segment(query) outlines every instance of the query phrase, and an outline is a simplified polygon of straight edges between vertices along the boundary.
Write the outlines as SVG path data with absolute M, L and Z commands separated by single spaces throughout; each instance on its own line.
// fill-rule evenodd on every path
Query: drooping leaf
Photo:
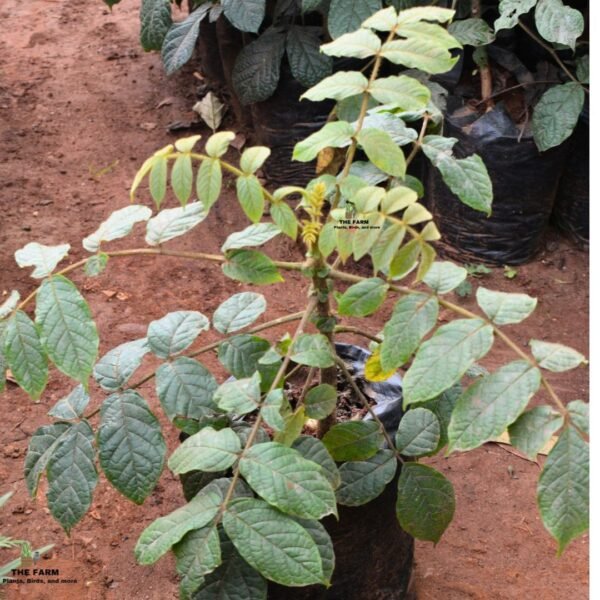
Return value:
M 334 425 L 325 435 L 322 440 L 327 449 L 335 461 L 339 462 L 344 461 L 353 461 L 367 460 L 376 454 L 384 440 L 384 438 L 377 423 L 373 421 L 352 421 Z
M 293 77 L 306 87 L 313 86 L 332 73 L 332 59 L 320 52 L 320 41 L 318 33 L 306 27 L 298 26 L 291 26 L 287 32 L 286 43 L 286 51 Z
M 225 16 L 236 29 L 247 32 L 257 33 L 265 15 L 265 0 L 223 0 L 222 4 Z
M 293 344 L 291 356 L 291 360 L 299 364 L 320 368 L 325 368 L 333 366 L 334 362 L 334 358 L 332 349 L 326 337 L 321 334 L 301 334 Z
M 148 328 L 147 338 L 150 349 L 155 355 L 161 358 L 168 358 L 181 352 L 190 346 L 201 332 L 209 329 L 209 320 L 202 313 L 195 311 L 176 311 L 168 314 L 160 319 L 151 322 Z
M 440 423 L 436 415 L 431 411 L 425 408 L 417 407 L 408 411 L 401 419 L 396 437 L 396 445 L 399 452 L 406 456 L 423 456 L 432 453 L 437 449 L 440 437 Z
M 449 452 L 455 450 L 469 450 L 477 447 L 483 443 L 500 435 L 515 421 L 527 405 L 530 399 L 539 388 L 541 377 L 539 370 L 526 361 L 514 361 L 500 368 L 493 373 L 478 379 L 459 398 L 453 413 L 448 432 L 449 442 Z
M 233 71 L 233 85 L 241 103 L 245 105 L 266 100 L 273 94 L 279 81 L 281 61 L 285 51 L 285 43 L 286 37 L 283 33 L 273 29 L 269 29 L 259 37 L 243 48 L 237 57 Z M 230 4 L 243 4 L 249 0 L 230 0 Z
M 142 48 L 146 51 L 156 50 L 160 51 L 164 40 L 167 33 L 172 24 L 171 11 L 171 6 L 169 0 L 142 0 L 140 12 L 140 21 L 141 25 L 140 36 L 140 41 Z
M 560 344 L 541 341 L 532 339 L 529 343 L 534 357 L 538 363 L 540 367 L 555 372 L 561 372 L 573 369 L 585 362 L 585 357 L 577 351 L 567 346 Z
M 354 129 L 352 125 L 344 121 L 336 121 L 328 123 L 322 128 L 296 144 L 293 153 L 293 159 L 302 162 L 307 162 L 313 160 L 323 149 L 328 147 L 341 148 L 350 145 L 352 136 L 354 135 Z
M 377 346 L 373 351 L 371 355 L 365 363 L 365 379 L 372 382 L 385 381 L 389 379 L 395 372 L 395 369 L 385 370 L 381 364 L 381 347 Z
M 177 416 L 194 419 L 199 419 L 211 415 L 217 407 L 213 397 L 218 385 L 214 377 L 204 366 L 194 359 L 186 357 L 179 357 L 174 360 L 166 362 L 159 367 L 156 373 L 156 385 L 157 393 L 164 411 L 168 418 L 172 420 Z
M 221 248 L 224 253 L 230 250 L 242 248 L 250 246 L 260 246 L 277 236 L 281 231 L 278 226 L 272 223 L 257 223 L 247 227 L 244 230 L 230 234 Z
M 563 425 L 563 417 L 549 406 L 538 406 L 522 414 L 508 429 L 511 444 L 520 451 L 531 459 L 535 460 L 539 451 L 543 449 L 553 434 Z
M 366 58 L 376 55 L 381 46 L 381 42 L 378 36 L 368 29 L 359 29 L 342 35 L 333 41 L 322 46 L 322 52 L 328 56 L 361 58 Z
M 430 268 L 423 281 L 438 294 L 444 294 L 453 290 L 461 284 L 467 278 L 467 270 L 463 267 L 458 266 L 451 262 L 446 261 L 444 262 L 435 262 Z
M 342 315 L 363 317 L 374 313 L 381 305 L 385 299 L 389 286 L 386 282 L 379 278 L 374 277 L 360 282 L 348 288 L 338 301 L 338 312 Z
M 242 329 L 257 320 L 266 309 L 266 301 L 263 295 L 252 292 L 243 292 L 232 296 L 222 303 L 216 310 L 213 316 L 213 324 L 216 330 L 224 334 L 228 334 Z
M 160 476 L 165 462 L 166 447 L 159 422 L 150 410 L 144 399 L 135 391 L 129 390 L 122 393 L 114 394 L 105 400 L 101 409 L 101 418 L 97 436 L 100 464 L 107 478 L 118 491 L 137 504 L 141 504 L 152 492 Z
M 241 444 L 239 438 L 231 428 L 225 428 L 217 431 L 211 427 L 206 427 L 185 440 L 170 457 L 168 463 L 169 468 L 176 474 L 186 473 L 195 470 L 210 472 L 220 472 L 225 470 L 236 461 L 241 450 Z
M 193 594 L 204 582 L 203 576 L 215 570 L 221 563 L 221 546 L 218 532 L 216 526 L 208 526 L 188 532 L 173 548 L 176 559 L 177 571 L 181 578 L 179 589 L 181 598 L 191 600 Z
M 292 442 L 291 447 L 296 450 L 306 459 L 318 464 L 322 468 L 323 472 L 329 481 L 333 489 L 337 488 L 341 482 L 339 471 L 332 457 L 325 446 L 322 441 L 314 437 L 306 435 L 300 435 Z
M 52 273 L 57 265 L 68 253 L 70 249 L 70 244 L 65 244 L 54 246 L 47 246 L 34 242 L 30 242 L 15 252 L 15 259 L 20 268 L 31 266 L 35 267 L 31 275 L 33 278 L 42 278 L 46 277 Z
M 67 533 L 80 521 L 91 505 L 93 491 L 97 483 L 98 477 L 95 465 L 95 450 L 93 444 L 94 438 L 92 430 L 87 422 L 83 421 L 71 426 L 59 439 L 48 460 L 47 469 L 48 484 L 47 499 L 50 512 Z
M 410 368 L 404 377 L 404 401 L 406 405 L 428 400 L 437 396 L 458 381 L 472 364 L 487 354 L 493 344 L 493 328 L 480 319 L 458 319 L 439 328 L 432 337 L 421 345 Z
M 323 568 L 318 548 L 310 535 L 295 521 L 260 500 L 254 499 L 240 499 L 231 503 L 223 516 L 223 525 L 227 534 L 243 558 L 266 578 L 284 585 L 300 586 L 324 582 Z
M 254 411 L 259 407 L 261 391 L 260 386 L 260 374 L 256 371 L 252 377 L 237 379 L 233 381 L 227 381 L 219 386 L 214 395 L 214 400 L 220 408 L 226 411 L 241 415 Z
M 527 12 L 536 5 L 537 0 L 501 0 L 499 4 L 500 17 L 495 21 L 494 26 L 496 33 L 502 29 L 511 29 L 517 25 L 519 17 Z
M 483 287 L 479 287 L 476 294 L 477 301 L 480 307 L 495 325 L 503 325 L 519 323 L 528 317 L 534 310 L 537 304 L 537 299 L 524 294 L 516 293 L 508 293 L 489 290 Z
M 59 442 L 71 428 L 71 424 L 65 423 L 53 423 L 55 424 L 42 426 L 36 430 L 30 440 L 24 466 L 24 475 L 28 491 L 31 497 L 35 498 L 37 493 L 38 485 L 40 476 L 46 469 L 48 462 Z
M 541 152 L 559 145 L 571 135 L 577 123 L 585 102 L 585 94 L 581 85 L 574 82 L 569 82 L 560 85 L 556 85 L 547 90 L 535 106 L 532 121 L 532 128 L 536 145 Z
M 474 209 L 490 215 L 493 197 L 492 185 L 485 165 L 480 157 L 475 154 L 463 159 L 457 159 L 453 156 L 452 149 L 456 142 L 456 138 L 446 138 L 434 135 L 429 135 L 424 137 L 423 151 L 432 163 L 440 172 L 446 184 L 453 193 L 457 195 L 462 202 Z
M 226 109 L 226 107 L 213 92 L 208 92 L 202 99 L 193 106 L 193 110 L 200 115 L 201 119 L 215 132 L 221 125 Z
M 162 210 L 156 216 L 149 220 L 147 224 L 146 241 L 149 245 L 154 246 L 159 245 L 167 241 L 185 234 L 206 218 L 207 214 L 206 210 L 202 202 L 193 202 L 180 207 Z
M 357 138 L 359 143 L 362 147 L 370 161 L 377 167 L 386 173 L 400 178 L 404 177 L 406 170 L 406 163 L 403 151 L 396 145 L 387 132 L 378 129 L 364 128 L 358 134 Z
M 454 516 L 455 500 L 453 487 L 443 474 L 428 466 L 417 463 L 405 463 L 402 467 L 401 473 L 398 483 L 398 492 L 396 510 L 398 521 L 403 529 L 418 539 L 437 543 Z
M 111 213 L 109 217 L 102 223 L 95 232 L 83 239 L 83 247 L 90 252 L 98 252 L 101 242 L 114 240 L 127 236 L 131 231 L 136 223 L 147 221 L 152 215 L 152 211 L 146 206 L 133 204 L 125 207 Z
M 396 456 L 392 450 L 379 450 L 370 460 L 345 462 L 340 468 L 341 483 L 336 492 L 337 502 L 346 506 L 359 506 L 367 503 L 379 496 L 384 490 L 386 486 L 394 477 L 397 467 Z
M 138 563 L 145 565 L 154 563 L 190 531 L 202 528 L 212 521 L 217 514 L 224 495 L 216 482 L 212 482 L 203 488 L 190 502 L 167 515 L 159 518 L 152 522 L 141 534 L 135 548 L 135 555 Z
M 402 298 L 396 303 L 391 317 L 384 327 L 384 337 L 381 347 L 381 363 L 384 370 L 396 369 L 406 363 L 412 354 L 417 348 L 421 340 L 436 324 L 438 312 L 438 303 L 437 299 L 424 294 L 415 293 Z
M 79 418 L 83 413 L 88 404 L 90 399 L 89 395 L 81 384 L 73 389 L 68 395 L 61 399 L 52 407 L 48 413 L 48 415 L 61 420 L 71 420 Z
M 332 0 L 329 10 L 328 19 L 328 26 L 330 35 L 334 39 L 346 33 L 353 32 L 358 29 L 365 20 L 381 8 L 381 0 Z
M 110 392 L 116 391 L 124 386 L 140 365 L 144 357 L 149 351 L 148 343 L 146 338 L 142 338 L 134 341 L 124 343 L 111 350 L 100 359 L 96 364 L 93 371 L 94 378 L 103 389 Z
M 63 276 L 56 275 L 45 280 L 39 288 L 36 299 L 36 324 L 39 329 L 42 346 L 49 357 L 62 372 L 86 385 L 97 356 L 99 341 L 97 330 L 86 301 L 72 282 Z
M 535 21 L 536 27 L 540 35 L 546 40 L 550 42 L 567 45 L 574 51 L 577 38 L 583 33 L 585 25 L 582 13 L 575 9 L 564 5 L 562 0 L 538 0 L 535 10 Z
M 487 45 L 494 41 L 495 35 L 487 23 L 482 18 L 469 18 L 455 21 L 449 25 L 448 32 L 462 44 L 477 47 Z
M 220 345 L 218 351 L 219 360 L 227 370 L 230 373 L 237 379 L 247 378 L 253 376 L 260 366 L 259 361 L 271 346 L 268 340 L 255 336 L 247 334 L 240 334 L 223 341 Z
M 193 11 L 185 20 L 173 24 L 168 31 L 163 41 L 161 54 L 163 62 L 167 75 L 171 75 L 191 59 L 195 48 L 199 32 L 200 22 L 207 14 L 210 7 L 210 3 L 205 3 Z
M 4 343 L 3 352 L 6 362 L 19 386 L 36 401 L 45 388 L 48 377 L 48 361 L 40 340 L 37 329 L 27 314 L 22 311 L 17 311 L 9 321 L 4 334 Z
M 566 427 L 560 436 L 556 444 L 550 452 L 544 465 L 537 487 L 537 501 L 544 526 L 558 542 L 558 554 L 560 555 L 568 543 L 577 536 L 587 530 L 589 523 L 589 447 L 573 427 Z
M 329 514 L 337 514 L 335 495 L 332 486 L 317 464 L 303 458 L 298 451 L 275 442 L 270 442 L 254 445 L 246 451 L 240 460 L 239 467 L 241 473 L 250 486 L 265 500 L 285 513 L 302 518 L 319 519 Z

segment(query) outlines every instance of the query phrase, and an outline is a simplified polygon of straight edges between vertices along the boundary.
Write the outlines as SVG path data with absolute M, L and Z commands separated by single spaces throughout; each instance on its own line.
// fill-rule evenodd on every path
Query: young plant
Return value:
M 428 85 L 408 75 L 378 77 L 384 61 L 438 74 L 454 64 L 450 49 L 460 45 L 441 25 L 451 20 L 452 10 L 428 7 L 397 12 L 392 6 L 370 16 L 356 32 L 345 34 L 321 49 L 328 55 L 371 59 L 369 72 L 348 71 L 328 77 L 304 94 L 308 99 L 336 99 L 339 117 L 355 113 L 353 119 L 332 121 L 295 147 L 297 160 L 328 159 L 332 148 L 346 151 L 339 175 L 321 175 L 304 187 L 263 188 L 255 174 L 270 153 L 264 146 L 246 149 L 237 167 L 223 159 L 235 134 L 223 131 L 210 136 L 202 153 L 194 150 L 200 136 L 185 138 L 156 152 L 143 164 L 132 185 L 131 200 L 146 180 L 158 212 L 136 202 L 115 212 L 82 242 L 90 257 L 55 271 L 69 251 L 69 244 L 49 247 L 32 241 L 15 254 L 19 266 L 32 266 L 42 285 L 22 301 L 16 291 L 0 309 L 3 358 L 21 387 L 36 400 L 44 392 L 50 362 L 79 384 L 48 412 L 55 420 L 34 433 L 24 465 L 28 490 L 35 497 L 41 475 L 48 476 L 48 508 L 68 533 L 82 518 L 91 504 L 99 467 L 116 490 L 140 505 L 151 494 L 166 463 L 172 472 L 194 480 L 188 503 L 149 524 L 134 549 L 140 564 L 152 564 L 171 549 L 175 554 L 182 598 L 207 598 L 217 585 L 227 597 L 244 586 L 246 600 L 266 599 L 268 580 L 287 586 L 328 585 L 334 575 L 334 547 L 320 519 L 338 513 L 338 505 L 358 506 L 372 501 L 398 475 L 396 512 L 400 525 L 416 538 L 437 542 L 453 518 L 455 499 L 451 481 L 418 459 L 435 454 L 469 451 L 509 430 L 512 444 L 531 458 L 558 432 L 559 437 L 542 470 L 537 491 L 541 518 L 561 550 L 588 528 L 587 405 L 578 399 L 565 404 L 543 374 L 573 369 L 585 361 L 581 353 L 562 345 L 531 339 L 529 355 L 505 333 L 504 326 L 521 322 L 535 310 L 536 298 L 477 288 L 477 314 L 446 299 L 467 278 L 466 268 L 436 260 L 433 244 L 440 236 L 418 194 L 423 186 L 406 172 L 417 151 L 423 150 L 461 201 L 489 214 L 493 195 L 485 167 L 477 155 L 458 159 L 451 154 L 454 140 L 430 133 L 437 115 Z M 78 268 L 93 277 L 123 257 L 139 256 L 220 263 L 224 276 L 248 285 L 286 285 L 282 273 L 296 270 L 311 282 L 304 310 L 255 325 L 267 308 L 265 297 L 251 288 L 225 299 L 210 317 L 197 310 L 172 312 L 150 323 L 145 337 L 121 344 L 97 360 L 99 337 L 85 298 L 67 275 Z M 359 333 L 375 343 L 365 369 L 366 379 L 380 382 L 403 370 L 404 411 L 396 431 L 388 432 L 334 348 L 333 341 L 346 332 Z M 200 225 L 219 198 L 224 173 L 234 178 L 240 206 L 252 224 L 226 237 L 218 255 L 180 249 L 168 243 Z M 168 457 L 160 425 L 138 387 L 152 378 L 165 416 L 189 437 Z M 336 411 L 337 374 L 344 378 L 372 420 L 338 422 Z M 302 262 L 279 261 L 256 248 L 282 235 L 301 240 L 307 252 Z M 507 346 L 516 358 L 489 373 L 475 366 L 497 343 Z M 107 242 L 126 237 L 137 223 L 145 223 L 147 247 L 110 251 Z M 198 359 L 216 348 L 221 365 L 232 377 L 221 383 Z M 288 397 L 283 384 L 303 368 L 308 374 L 299 398 Z M 394 298 L 394 309 L 381 334 L 373 316 L 387 298 Z M 297 323 L 288 337 L 270 340 L 256 334 L 286 323 Z M 372 277 L 361 277 L 344 268 L 351 260 L 372 263 Z M 107 395 L 88 410 L 90 375 Z M 136 370 L 149 358 L 160 363 L 150 375 L 132 382 Z M 540 387 L 553 403 L 527 409 Z M 182 206 L 162 209 L 169 185 Z M 201 342 L 210 327 L 221 336 L 217 342 Z M 456 317 L 438 326 L 440 307 Z M 363 319 L 360 327 L 345 324 L 345 318 Z M 35 322 L 25 311 L 35 302 Z M 360 150 L 368 161 L 354 160 Z M 418 133 L 406 123 L 419 122 Z M 318 428 L 304 427 L 316 419 Z

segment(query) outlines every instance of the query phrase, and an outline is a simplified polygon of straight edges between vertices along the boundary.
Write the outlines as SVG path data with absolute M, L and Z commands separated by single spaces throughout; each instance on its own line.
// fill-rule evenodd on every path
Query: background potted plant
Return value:
M 433 244 L 440 236 L 405 170 L 421 148 L 436 158 L 442 174 L 461 200 L 488 212 L 492 198 L 486 170 L 479 156 L 456 159 L 450 151 L 455 141 L 427 132 L 432 120 L 429 88 L 408 75 L 379 76 L 383 61 L 440 73 L 455 64 L 450 50 L 459 44 L 439 24 L 451 20 L 454 11 L 427 7 L 398 12 L 392 6 L 369 17 L 360 29 L 322 47 L 330 55 L 373 57 L 368 76 L 358 71 L 333 74 L 306 92 L 307 98 L 340 100 L 362 94 L 357 121 L 333 121 L 295 147 L 296 158 L 307 162 L 329 148 L 347 148 L 340 175 L 323 175 L 304 187 L 284 187 L 271 192 L 262 187 L 255 174 L 270 153 L 266 147 L 247 148 L 236 167 L 223 159 L 234 134 L 225 131 L 209 137 L 203 152 L 194 150 L 200 136 L 181 139 L 146 160 L 132 184 L 132 199 L 145 181 L 159 212 L 137 203 L 116 211 L 82 242 L 91 255 L 56 272 L 70 245 L 28 244 L 14 256 L 20 266 L 32 266 L 42 285 L 23 301 L 15 290 L 0 309 L 3 358 L 21 387 L 36 400 L 44 392 L 50 362 L 79 384 L 48 413 L 56 420 L 34 432 L 25 463 L 25 478 L 33 496 L 44 472 L 48 478 L 47 499 L 50 511 L 68 533 L 88 511 L 98 479 L 98 464 L 111 484 L 126 497 L 141 505 L 152 491 L 166 462 L 175 475 L 200 471 L 209 480 L 185 505 L 149 524 L 136 543 L 137 561 L 148 565 L 173 549 L 181 578 L 181 597 L 208 598 L 215 589 L 231 590 L 251 600 L 282 594 L 266 582 L 300 589 L 283 597 L 303 597 L 303 586 L 318 585 L 323 597 L 364 597 L 364 574 L 353 572 L 356 585 L 349 593 L 342 559 L 334 570 L 335 528 L 331 518 L 324 527 L 319 520 L 343 512 L 341 507 L 383 502 L 399 522 L 394 534 L 406 551 L 402 556 L 386 553 L 389 564 L 410 566 L 410 536 L 437 542 L 452 519 L 455 501 L 452 486 L 443 474 L 418 460 L 435 452 L 469 451 L 509 429 L 512 443 L 525 454 L 534 456 L 555 432 L 561 432 L 539 478 L 538 499 L 542 521 L 558 543 L 559 552 L 588 526 L 587 405 L 576 399 L 565 405 L 542 373 L 577 368 L 585 357 L 565 346 L 532 339 L 530 355 L 512 341 L 503 328 L 522 321 L 536 308 L 534 297 L 477 289 L 478 314 L 450 302 L 445 295 L 465 280 L 467 270 L 447 262 L 436 262 Z M 299 271 L 312 282 L 304 311 L 253 326 L 267 308 L 262 294 L 247 290 L 224 300 L 210 318 L 198 311 L 176 311 L 150 323 L 146 337 L 119 345 L 97 360 L 98 334 L 85 299 L 67 275 L 80 267 L 93 277 L 120 258 L 137 256 L 218 262 L 227 277 L 248 285 L 284 284 L 282 272 Z M 200 224 L 219 197 L 223 171 L 234 178 L 240 205 L 252 225 L 225 238 L 221 255 L 182 250 L 168 243 Z M 392 431 L 332 345 L 337 335 L 360 332 L 374 343 L 364 368 L 364 379 L 377 384 L 404 369 L 402 408 Z M 160 424 L 139 392 L 141 380 L 130 382 L 143 360 L 152 358 L 161 364 L 144 381 L 153 380 L 165 417 L 189 436 L 169 457 Z M 283 234 L 303 241 L 307 254 L 303 262 L 277 261 L 256 248 Z M 495 340 L 507 346 L 518 358 L 489 373 L 472 367 L 491 350 Z M 339 420 L 339 376 L 371 420 Z M 146 223 L 146 247 L 107 251 L 105 243 L 126 237 L 137 223 Z M 390 296 L 396 303 L 382 334 L 368 331 L 368 320 Z M 219 382 L 197 358 L 216 348 L 222 367 L 236 379 Z M 254 335 L 278 324 L 297 322 L 291 335 L 271 341 Z M 406 585 L 386 589 L 391 570 L 381 573 L 377 588 L 386 598 L 405 597 Z M 341 267 L 351 259 L 372 261 L 373 277 L 363 277 Z M 109 395 L 90 410 L 89 375 Z M 289 395 L 285 382 L 305 368 L 307 377 L 299 394 Z M 413 137 L 400 115 L 420 115 L 420 133 Z M 554 404 L 526 407 L 541 386 Z M 224 337 L 215 343 L 202 344 L 202 333 L 211 326 Z M 169 184 L 181 207 L 162 209 Z M 456 317 L 438 326 L 440 306 Z M 35 324 L 25 311 L 35 301 Z M 384 172 L 386 186 L 370 183 Z M 354 161 L 359 148 L 370 162 Z M 272 218 L 262 222 L 265 206 Z M 359 318 L 360 327 L 343 322 Z

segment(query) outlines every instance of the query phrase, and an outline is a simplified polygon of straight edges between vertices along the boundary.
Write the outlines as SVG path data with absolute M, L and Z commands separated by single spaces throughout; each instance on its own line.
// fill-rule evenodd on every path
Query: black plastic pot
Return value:
M 426 202 L 442 235 L 441 252 L 463 262 L 476 261 L 494 265 L 516 265 L 529 261 L 541 248 L 543 235 L 549 221 L 563 168 L 567 146 L 563 145 L 540 154 L 530 131 L 521 132 L 500 102 L 494 109 L 480 117 L 475 113 L 466 111 L 459 99 L 451 98 L 449 102 L 444 128 L 444 135 L 459 139 L 453 151 L 459 159 L 475 152 L 480 155 L 487 168 L 493 185 L 494 199 L 490 217 L 463 204 L 448 188 L 435 168 L 429 165 L 427 169 Z
M 552 222 L 581 248 L 587 249 L 589 242 L 589 108 L 588 105 L 582 114 L 577 127 L 571 139 L 570 151 L 560 183 L 552 215 Z

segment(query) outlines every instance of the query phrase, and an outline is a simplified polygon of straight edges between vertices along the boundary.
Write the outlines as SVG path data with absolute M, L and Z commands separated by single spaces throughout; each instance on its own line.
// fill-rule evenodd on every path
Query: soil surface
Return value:
M 12 259 L 14 251 L 32 239 L 47 244 L 71 242 L 70 262 L 85 256 L 79 241 L 111 212 L 128 203 L 128 185 L 145 157 L 175 139 L 166 129 L 171 122 L 192 120 L 198 82 L 192 67 L 167 80 L 157 55 L 143 53 L 138 44 L 138 0 L 128 0 L 110 13 L 99 0 L 3 0 L 0 7 L 3 29 L 0 46 L 0 295 L 17 287 L 24 296 L 35 287 L 26 270 L 19 270 Z M 542 527 L 535 506 L 535 482 L 541 466 L 518 457 L 495 443 L 474 452 L 429 460 L 453 481 L 457 498 L 457 516 L 438 546 L 417 543 L 415 584 L 419 600 L 503 599 L 582 600 L 588 596 L 587 535 L 574 542 L 559 560 L 555 556 L 555 545 Z M 137 566 L 132 551 L 138 536 L 151 521 L 182 504 L 180 482 L 166 469 L 154 492 L 141 509 L 120 496 L 101 476 L 91 510 L 68 539 L 46 509 L 43 483 L 37 500 L 29 499 L 21 472 L 29 438 L 38 427 L 49 422 L 46 411 L 71 388 L 66 378 L 55 372 L 40 403 L 34 404 L 12 384 L 1 397 L 0 494 L 13 490 L 15 496 L 0 514 L 1 533 L 33 541 L 35 547 L 56 544 L 51 559 L 41 564 L 60 564 L 63 573 L 78 580 L 78 584 L 25 586 L 8 589 L 8 598 L 65 599 L 164 600 L 177 597 L 177 576 L 170 556 L 149 567 Z M 82 286 L 100 328 L 102 353 L 120 343 L 143 336 L 150 321 L 176 309 L 198 309 L 210 315 L 224 297 L 244 287 L 222 277 L 218 266 L 169 258 L 114 259 L 104 274 L 88 281 L 78 272 L 72 278 Z M 492 288 L 523 291 L 539 298 L 539 309 L 513 336 L 524 348 L 531 337 L 566 343 L 588 354 L 588 257 L 551 231 L 544 252 L 508 282 L 499 268 L 480 282 Z M 209 252 L 217 252 L 226 235 L 247 225 L 229 189 L 200 229 L 175 246 Z M 296 286 L 261 288 L 269 303 L 268 319 L 301 309 L 306 285 L 299 275 L 286 275 Z M 564 399 L 589 398 L 586 368 L 550 378 Z M 281 243 L 272 249 L 282 260 L 302 258 L 294 245 Z M 157 413 L 160 412 L 151 381 L 140 389 Z M 510 356 L 500 348 L 484 364 L 489 368 Z M 392 309 L 388 301 L 374 322 L 375 334 Z M 177 431 L 165 428 L 170 452 L 177 446 Z M 139 233 L 113 247 L 130 247 L 143 242 Z M 206 365 L 224 376 L 214 355 L 205 355 Z M 140 377 L 156 368 L 149 360 L 138 373 Z M 93 409 L 104 396 L 93 386 Z M 0 565 L 15 555 L 1 552 Z

